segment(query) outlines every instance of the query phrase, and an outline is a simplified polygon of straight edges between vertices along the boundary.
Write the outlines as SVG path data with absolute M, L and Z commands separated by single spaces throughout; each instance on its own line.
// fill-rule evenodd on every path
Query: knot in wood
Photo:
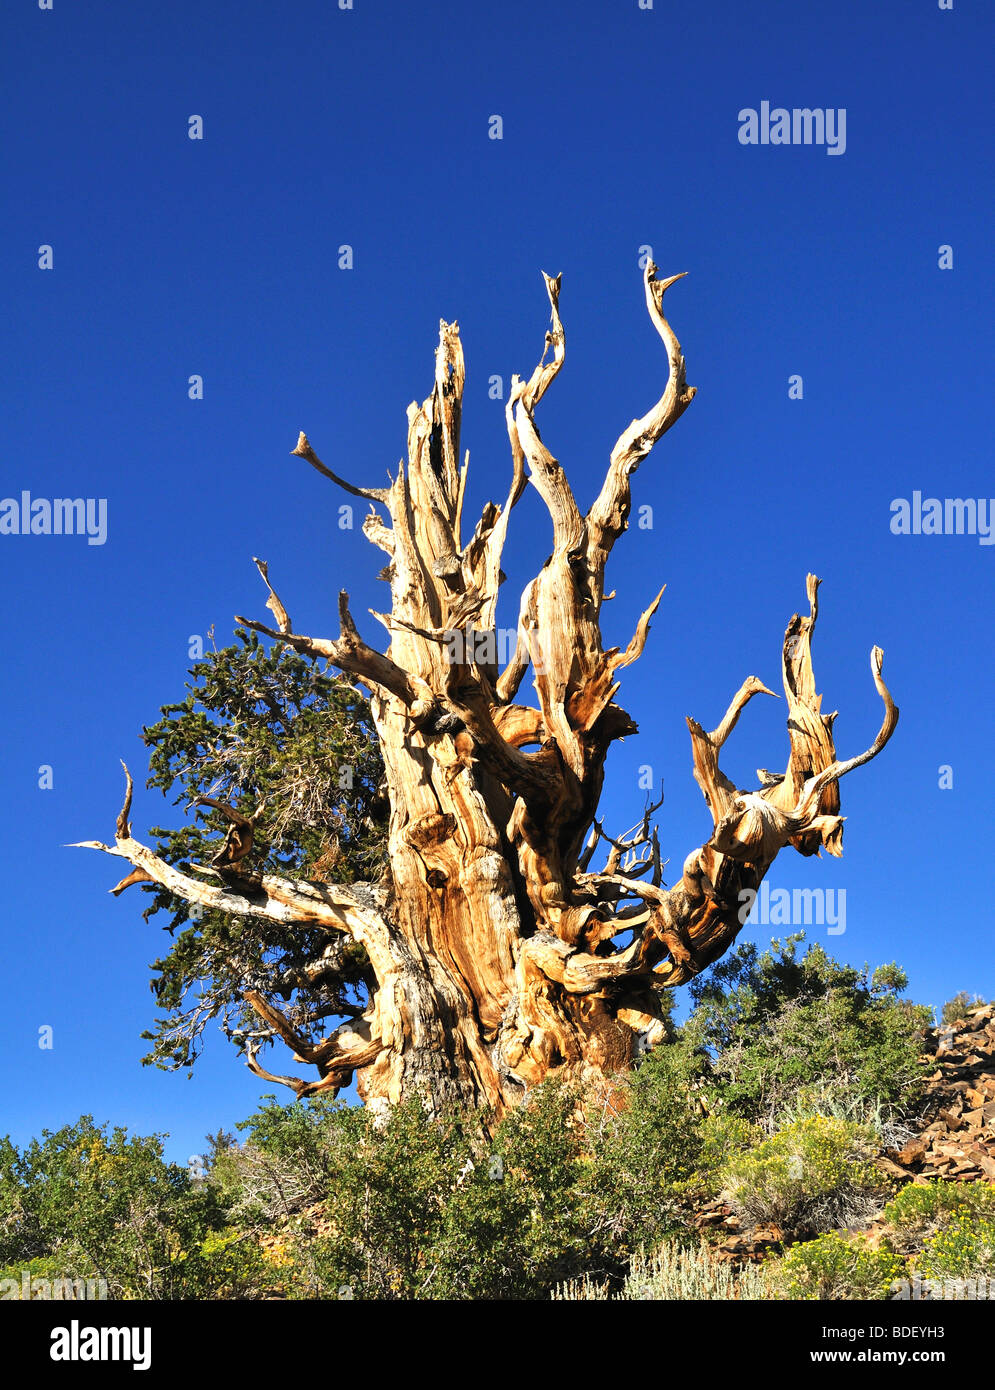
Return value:
M 456 817 L 449 813 L 431 813 L 411 823 L 405 831 L 405 837 L 410 845 L 422 851 L 431 846 L 452 838 L 456 829 Z
M 434 574 L 438 577 L 448 579 L 460 573 L 460 558 L 454 553 L 442 554 L 433 562 L 432 567 Z

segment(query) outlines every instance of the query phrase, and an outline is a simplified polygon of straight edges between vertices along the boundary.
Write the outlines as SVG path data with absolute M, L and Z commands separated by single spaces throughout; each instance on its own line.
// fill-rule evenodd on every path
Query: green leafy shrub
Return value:
M 817 943 L 797 955 L 805 933 L 797 933 L 761 953 L 753 942 L 741 945 L 688 987 L 696 1006 L 682 1030 L 682 1038 L 709 1058 L 710 1091 L 716 1103 L 768 1128 L 775 1127 L 784 1109 L 799 1102 L 824 1111 L 844 1103 L 851 1114 L 861 1109 L 900 1114 L 921 1093 L 921 1032 L 932 1023 L 931 1011 L 900 999 L 908 979 L 897 965 L 882 966 L 870 974 L 835 960 Z
M 48 1258 L 61 1279 L 105 1279 L 110 1298 L 172 1299 L 185 1296 L 185 1256 L 224 1222 L 217 1195 L 206 1185 L 193 1185 L 186 1170 L 163 1160 L 161 1136 L 130 1137 L 119 1127 L 109 1134 L 86 1116 L 56 1132 L 45 1131 L 21 1152 L 6 1138 L 0 1140 L 0 1265 L 13 1266 Z
M 65 1260 L 46 1255 L 0 1268 L 0 1300 L 8 1301 L 37 1300 L 100 1300 L 107 1296 L 106 1283 L 93 1275 L 88 1279 L 66 1274 Z
M 697 1172 L 708 1187 L 714 1190 L 717 1184 L 717 1177 L 732 1157 L 744 1154 L 760 1145 L 765 1139 L 764 1130 L 739 1115 L 720 1111 L 707 1114 L 701 1126 L 701 1147 L 698 1157 Z
M 872 1248 L 862 1236 L 844 1237 L 837 1233 L 827 1233 L 811 1241 L 795 1245 L 782 1259 L 769 1262 L 769 1273 L 773 1289 L 783 1298 L 801 1300 L 883 1300 L 893 1297 L 893 1283 L 906 1274 L 905 1260 L 890 1250 Z
M 585 1183 L 590 1171 L 584 1127 L 576 1120 L 577 1092 L 549 1081 L 534 1092 L 527 1105 L 510 1113 L 500 1124 L 493 1139 L 449 1197 L 439 1235 L 430 1256 L 437 1269 L 430 1296 L 438 1298 L 502 1299 L 544 1299 L 553 1285 L 580 1272 L 604 1247 L 591 1230 L 589 1195 Z
M 191 1299 L 259 1299 L 278 1291 L 283 1293 L 288 1271 L 283 1267 L 290 1262 L 267 1257 L 253 1232 L 231 1227 L 207 1234 L 203 1241 L 188 1252 L 183 1252 L 177 1257 L 183 1265 L 183 1297 Z
M 919 1254 L 913 1260 L 913 1269 L 926 1279 L 995 1277 L 995 1221 L 963 1207 L 952 1215 L 947 1224 L 926 1239 Z
M 995 1189 L 986 1183 L 958 1183 L 936 1179 L 923 1184 L 911 1184 L 903 1188 L 886 1206 L 883 1214 L 890 1227 L 889 1239 L 893 1248 L 903 1253 L 917 1253 L 925 1243 L 945 1229 L 955 1216 L 965 1213 L 970 1216 L 986 1216 L 995 1218 Z
M 211 1159 L 210 1182 L 232 1214 L 251 1224 L 268 1223 L 288 1217 L 328 1195 L 336 1170 L 333 1138 L 336 1124 L 348 1125 L 349 1121 L 335 1119 L 347 1107 L 321 1096 L 288 1104 L 277 1103 L 274 1096 L 264 1096 L 262 1108 L 237 1126 L 248 1133 L 248 1141 L 241 1147 L 226 1142 L 217 1145 Z
M 699 1084 L 701 1061 L 692 1050 L 678 1042 L 661 1046 L 646 1057 L 636 1071 L 616 1088 L 614 1104 L 604 1109 L 591 1101 L 586 1143 L 591 1156 L 585 1181 L 586 1200 L 591 1237 L 619 1252 L 623 1271 L 629 1255 L 643 1243 L 654 1243 L 679 1226 L 689 1198 L 697 1188 L 705 1122 Z
M 889 1185 L 872 1163 L 873 1139 L 863 1127 L 834 1118 L 817 1115 L 792 1123 L 750 1151 L 733 1156 L 719 1172 L 726 1200 L 748 1225 L 770 1224 L 791 1235 L 805 1235 L 855 1223 L 871 1215 Z
M 407 1299 L 420 1297 L 433 1269 L 431 1250 L 470 1146 L 458 1123 L 431 1123 L 417 1101 L 398 1106 L 382 1119 L 365 1108 L 328 1104 L 267 1105 L 252 1119 L 247 1143 L 223 1159 L 233 1211 L 270 1222 L 279 1218 L 288 1237 L 287 1290 L 290 1297 L 335 1297 L 342 1288 L 354 1299 Z M 315 1202 L 323 1204 L 320 1213 L 310 1211 Z
M 956 995 L 946 1001 L 942 1007 L 940 1018 L 941 1025 L 951 1025 L 965 1018 L 970 1010 L 984 1005 L 985 1001 L 980 995 L 976 994 L 970 997 L 966 991 L 961 991 Z
M 528 1104 L 506 1116 L 489 1143 L 461 1117 L 432 1122 L 418 1102 L 408 1102 L 379 1117 L 361 1108 L 266 1105 L 252 1120 L 246 1145 L 221 1157 L 218 1167 L 232 1210 L 260 1223 L 283 1221 L 288 1237 L 285 1283 L 291 1297 L 335 1297 L 344 1289 L 352 1299 L 499 1298 L 542 1298 L 556 1282 L 580 1272 L 592 1255 L 582 1179 L 589 1170 L 583 1127 L 575 1122 L 576 1095 L 551 1083 L 537 1089 Z M 308 1209 L 320 1201 L 321 1213 Z

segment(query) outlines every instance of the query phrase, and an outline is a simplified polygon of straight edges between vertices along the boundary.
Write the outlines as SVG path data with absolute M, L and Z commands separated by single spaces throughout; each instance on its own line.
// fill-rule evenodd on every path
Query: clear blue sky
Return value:
M 152 1013 L 148 964 L 167 944 L 137 891 L 111 899 L 118 862 L 61 844 L 111 836 L 121 797 L 120 756 L 142 771 L 141 726 L 183 693 L 191 634 L 230 635 L 235 611 L 266 617 L 252 554 L 264 556 L 298 631 L 336 635 L 335 594 L 346 583 L 357 616 L 384 602 L 377 551 L 335 523 L 340 494 L 289 453 L 302 427 L 323 459 L 357 482 L 381 483 L 404 449 L 406 403 L 429 394 L 439 317 L 459 318 L 468 362 L 464 440 L 471 450 L 470 514 L 505 492 L 510 465 L 501 403 L 488 399 L 488 378 L 532 370 L 548 320 L 539 269 L 562 273 L 567 366 L 540 408 L 539 427 L 587 505 L 619 432 L 660 394 L 665 360 L 642 303 L 638 248 L 650 244 L 662 273 L 691 272 L 667 299 L 699 397 L 636 478 L 635 501 L 654 507 L 653 530 L 631 530 L 614 552 L 606 638 L 623 642 L 659 584 L 668 584 L 642 663 L 624 673 L 623 698 L 643 733 L 615 749 L 604 807 L 610 825 L 626 825 L 640 808 L 639 765 L 666 779 L 660 830 L 673 873 L 710 824 L 691 772 L 685 714 L 714 724 L 747 673 L 779 689 L 779 643 L 811 569 L 824 579 L 814 664 L 844 757 L 869 744 L 882 713 L 868 674 L 868 649 L 878 642 L 902 720 L 888 752 L 842 784 L 847 837 L 842 861 L 780 856 L 770 884 L 846 890 L 847 932 L 822 942 L 855 964 L 896 959 L 910 971 L 912 997 L 937 1005 L 959 988 L 995 995 L 990 877 L 993 674 L 991 623 L 995 549 L 970 536 L 893 536 L 888 525 L 893 498 L 991 496 L 991 59 L 995 12 L 989 0 L 842 0 L 637 6 L 636 0 L 509 0 L 499 5 L 361 0 L 344 13 L 330 0 L 135 3 L 8 0 L 2 21 L 4 398 L 1 496 L 107 498 L 108 538 L 0 535 L 0 571 L 8 614 L 1 693 L 4 953 L 0 982 L 0 1128 L 19 1140 L 87 1113 L 143 1131 L 169 1130 L 174 1158 L 200 1151 L 204 1132 L 245 1117 L 261 1090 L 216 1033 L 192 1080 L 139 1066 Z M 847 110 L 847 149 L 740 144 L 738 112 L 771 105 Z M 728 745 L 727 769 L 743 786 L 787 757 L 783 701 L 754 701 Z M 515 623 L 519 589 L 548 554 L 548 517 L 530 493 L 513 519 L 502 622 Z M 168 814 L 161 795 L 138 789 L 133 819 L 139 837 Z M 354 247 L 354 270 L 337 268 L 339 245 Z M 204 377 L 204 400 L 187 399 L 190 375 Z M 39 246 L 53 246 L 54 269 L 38 269 Z M 803 376 L 803 400 L 788 400 L 790 375 Z M 187 138 L 192 114 L 204 118 L 204 140 Z M 938 269 L 939 246 L 953 246 L 953 270 Z M 503 141 L 488 139 L 490 116 L 503 117 Z M 40 1026 L 55 1029 L 52 1050 L 37 1047 Z M 953 788 L 939 789 L 939 766 L 953 767 Z

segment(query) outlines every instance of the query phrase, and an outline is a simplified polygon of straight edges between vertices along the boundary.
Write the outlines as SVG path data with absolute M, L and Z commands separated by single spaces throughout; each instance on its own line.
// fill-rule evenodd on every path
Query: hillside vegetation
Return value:
M 829 1299 L 985 1296 L 995 1275 L 995 1025 L 992 1006 L 958 995 L 935 1028 L 930 1010 L 905 1000 L 906 977 L 896 965 L 861 972 L 794 936 L 763 951 L 743 945 L 694 986 L 692 1012 L 630 1075 L 587 1095 L 550 1079 L 488 1136 L 478 1118 L 465 1113 L 431 1121 L 415 1100 L 385 1112 L 317 1097 L 283 1105 L 270 1098 L 232 1134 L 211 1135 L 202 1176 L 164 1161 L 163 1136 L 133 1137 L 84 1118 L 19 1149 L 0 1140 L 0 1285 L 2 1297 L 48 1297 L 54 1280 L 99 1280 L 110 1298 L 233 1299 Z

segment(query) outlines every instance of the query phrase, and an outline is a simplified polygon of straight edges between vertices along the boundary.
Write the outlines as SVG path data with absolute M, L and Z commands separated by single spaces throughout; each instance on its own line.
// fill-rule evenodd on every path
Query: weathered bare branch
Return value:
M 291 646 L 305 654 L 326 659 L 343 670 L 370 685 L 383 687 L 407 705 L 415 703 L 415 695 L 408 674 L 395 664 L 389 657 L 370 648 L 360 637 L 348 609 L 348 593 L 342 589 L 339 598 L 339 609 L 341 632 L 338 640 L 318 639 L 298 634 L 275 631 L 262 623 L 237 615 L 235 620 L 243 626 Z
M 497 699 L 502 704 L 513 700 L 530 665 L 530 656 L 528 643 L 520 627 L 516 634 L 516 644 L 515 649 L 505 669 L 500 675 L 495 687 Z
M 795 814 L 801 818 L 813 816 L 822 791 L 831 783 L 877 756 L 889 741 L 897 725 L 899 712 L 882 677 L 883 650 L 875 645 L 871 652 L 870 660 L 872 676 L 877 690 L 885 706 L 885 711 L 881 727 L 871 746 L 864 752 L 844 761 L 834 760 L 832 764 L 805 783 Z
M 126 790 L 123 804 L 116 821 L 116 834 L 119 839 L 130 837 L 130 817 L 133 794 L 133 780 L 129 770 L 124 761 L 120 759 L 126 780 Z
M 217 853 L 211 860 L 214 867 L 232 869 L 251 853 L 253 846 L 255 825 L 265 809 L 265 802 L 261 803 L 252 815 L 247 817 L 228 804 L 205 795 L 198 795 L 189 806 L 207 805 L 220 812 L 231 824 Z
M 720 750 L 735 727 L 742 709 L 757 694 L 765 694 L 777 697 L 757 677 L 751 675 L 743 683 L 731 702 L 720 724 L 708 734 L 698 722 L 688 716 L 687 721 L 692 740 L 693 773 L 717 824 L 728 811 L 737 789 L 719 768 L 718 758 Z
M 294 1091 L 299 1100 L 309 1088 L 309 1083 L 303 1079 L 290 1076 L 273 1073 L 264 1068 L 257 1060 L 257 1054 L 261 1045 L 259 1041 L 246 1039 L 245 1044 L 246 1064 L 256 1077 L 266 1082 L 285 1086 Z
M 243 993 L 243 998 L 249 1003 L 260 1018 L 287 1044 L 300 1060 L 312 1063 L 316 1061 L 314 1045 L 297 1031 L 282 1012 L 266 1000 L 258 990 L 248 990 Z
M 253 560 L 270 594 L 266 606 L 274 613 L 280 633 L 284 635 L 292 633 L 292 624 L 284 606 L 277 595 L 268 578 L 268 566 L 266 562 L 254 556 Z
M 393 557 L 396 546 L 395 538 L 391 529 L 384 525 L 383 521 L 376 509 L 371 506 L 370 512 L 364 519 L 362 526 L 363 532 L 370 540 L 391 557 Z
M 354 486 L 338 476 L 323 464 L 314 451 L 305 433 L 300 431 L 298 442 L 291 454 L 305 459 L 318 471 L 352 495 L 372 501 L 387 502 L 389 493 L 387 488 L 364 488 Z
M 531 480 L 545 503 L 553 524 L 555 552 L 570 556 L 579 550 L 584 537 L 584 524 L 565 473 L 561 466 L 542 442 L 534 421 L 528 395 L 528 386 L 513 375 L 509 400 L 514 406 L 514 417 L 520 443 L 529 466 Z
M 658 607 L 666 588 L 665 584 L 651 603 L 641 615 L 634 635 L 623 652 L 609 657 L 609 667 L 612 672 L 635 662 L 642 654 L 648 634 L 650 621 Z
M 332 930 L 343 931 L 364 943 L 373 954 L 382 951 L 387 928 L 383 912 L 385 890 L 367 884 L 341 885 L 263 874 L 245 875 L 228 881 L 222 870 L 223 887 L 190 877 L 156 855 L 150 848 L 131 837 L 126 821 L 130 813 L 131 779 L 126 769 L 128 784 L 125 805 L 118 819 L 118 829 L 128 829 L 129 833 L 117 835 L 114 846 L 98 841 L 83 841 L 68 847 L 88 847 L 125 860 L 182 901 L 241 917 L 260 918 L 291 926 L 304 923 L 322 924 Z M 246 824 L 252 824 L 247 818 L 238 817 Z
M 119 896 L 128 887 L 138 883 L 150 883 L 156 881 L 146 871 L 140 868 L 134 868 L 132 872 L 123 878 L 113 887 L 108 891 L 115 896 Z
M 663 312 L 663 297 L 666 290 L 687 272 L 658 281 L 656 265 L 649 261 L 644 272 L 645 299 L 650 318 L 667 348 L 669 369 L 667 385 L 661 398 L 647 414 L 633 421 L 620 437 L 612 451 L 609 467 L 601 492 L 587 513 L 587 556 L 599 597 L 602 592 L 605 564 L 615 541 L 626 528 L 631 507 L 630 477 L 663 434 L 679 419 L 696 393 L 696 388 L 687 386 L 684 361 L 678 341 Z
M 565 336 L 558 308 L 562 274 L 551 277 L 543 271 L 542 276 L 550 303 L 552 327 L 546 334 L 544 350 L 541 359 L 524 389 L 523 400 L 526 409 L 531 413 L 561 369 L 565 359 Z M 553 347 L 553 360 L 546 363 L 546 351 Z

